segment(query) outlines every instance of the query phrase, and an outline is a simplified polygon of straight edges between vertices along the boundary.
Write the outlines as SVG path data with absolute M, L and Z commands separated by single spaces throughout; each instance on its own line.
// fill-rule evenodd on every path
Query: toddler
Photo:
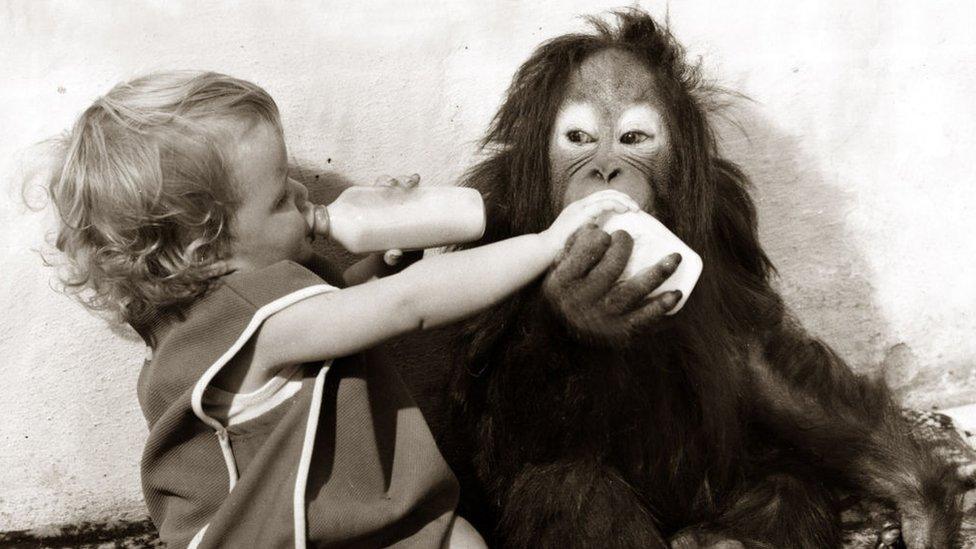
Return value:
M 168 546 L 294 547 L 336 545 L 438 547 L 480 544 L 480 536 L 455 514 L 458 484 L 437 450 L 425 422 L 393 369 L 369 358 L 368 348 L 400 334 L 450 323 L 495 304 L 543 273 L 576 229 L 607 211 L 635 211 L 638 206 L 624 195 L 610 191 L 592 195 L 568 206 L 548 229 L 477 248 L 426 258 L 395 274 L 347 288 L 311 250 L 317 219 L 304 186 L 290 177 L 279 113 L 270 95 L 254 84 L 215 73 L 161 72 L 118 85 L 88 108 L 67 135 L 49 191 L 61 219 L 56 244 L 68 261 L 63 280 L 89 308 L 105 310 L 136 328 L 152 351 L 139 376 L 138 397 L 150 429 L 142 461 L 143 492 L 152 518 Z

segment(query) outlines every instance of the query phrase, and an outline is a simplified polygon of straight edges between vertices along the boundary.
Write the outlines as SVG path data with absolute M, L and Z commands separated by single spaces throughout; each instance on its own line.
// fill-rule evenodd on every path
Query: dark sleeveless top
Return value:
M 293 397 L 262 416 L 227 429 L 205 414 L 200 399 L 207 384 L 271 313 L 308 297 L 337 289 L 312 272 L 294 262 L 281 262 L 255 272 L 230 274 L 177 320 L 152 319 L 136 329 L 153 345 L 153 356 L 140 372 L 138 397 L 150 430 L 142 461 L 143 490 L 150 513 L 163 541 L 174 547 L 295 547 L 381 546 L 444 547 L 454 519 L 458 495 L 458 483 L 441 456 L 424 419 L 388 359 L 373 351 L 320 364 L 305 364 L 303 386 Z

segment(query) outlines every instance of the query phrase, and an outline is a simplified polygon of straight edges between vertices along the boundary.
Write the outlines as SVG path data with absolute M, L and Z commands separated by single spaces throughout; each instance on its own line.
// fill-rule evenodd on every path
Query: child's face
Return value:
M 240 125 L 241 136 L 230 144 L 227 151 L 233 177 L 238 186 L 241 200 L 231 225 L 233 237 L 228 265 L 235 270 L 256 270 L 283 260 L 291 260 L 301 263 L 310 259 L 312 235 L 310 226 L 311 206 L 307 199 L 307 188 L 289 177 L 286 148 L 280 132 L 271 124 L 260 122 L 250 125 Z

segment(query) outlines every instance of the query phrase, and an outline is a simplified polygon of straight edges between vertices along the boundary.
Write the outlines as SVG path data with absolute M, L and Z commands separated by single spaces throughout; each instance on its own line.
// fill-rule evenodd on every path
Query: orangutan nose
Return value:
M 602 182 L 609 184 L 614 179 L 621 174 L 621 169 L 615 166 L 595 166 L 590 173 L 592 177 Z

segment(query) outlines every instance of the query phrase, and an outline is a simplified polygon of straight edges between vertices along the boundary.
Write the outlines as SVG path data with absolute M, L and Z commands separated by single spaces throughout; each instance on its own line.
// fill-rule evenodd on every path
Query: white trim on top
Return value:
M 189 543 L 186 549 L 196 549 L 202 541 L 203 537 L 209 526 L 209 523 L 208 523 L 196 533 Z
M 302 451 L 297 472 L 295 488 L 293 496 L 293 514 L 295 548 L 300 549 L 306 548 L 306 531 L 305 498 L 307 479 L 310 468 L 321 405 L 324 383 L 328 369 L 328 364 L 320 370 L 315 379 L 309 414 L 307 419 Z
M 285 295 L 263 306 L 256 311 L 248 324 L 232 345 L 204 372 L 195 384 L 191 396 L 191 406 L 194 413 L 199 419 L 215 430 L 228 471 L 230 490 L 235 486 L 238 474 L 236 464 L 231 447 L 226 441 L 226 431 L 220 421 L 206 414 L 202 401 L 204 391 L 223 366 L 227 364 L 241 349 L 254 334 L 263 322 L 273 314 L 304 299 L 339 289 L 327 284 L 321 284 L 307 287 Z

